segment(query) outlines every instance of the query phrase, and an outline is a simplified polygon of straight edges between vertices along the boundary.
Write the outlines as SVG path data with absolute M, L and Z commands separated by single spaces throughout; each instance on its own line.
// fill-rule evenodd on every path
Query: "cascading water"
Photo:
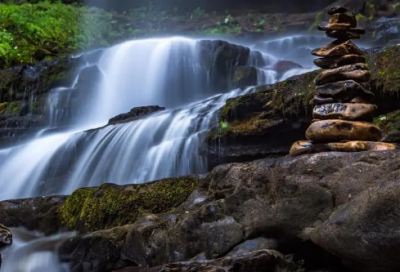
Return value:
M 173 108 L 134 122 L 109 126 L 96 130 L 77 133 L 71 131 L 40 138 L 25 145 L 7 150 L 7 159 L 0 166 L 3 181 L 0 185 L 0 199 L 5 199 L 38 196 L 44 194 L 69 194 L 78 187 L 99 185 L 105 182 L 120 184 L 139 183 L 162 178 L 197 173 L 203 173 L 207 170 L 205 159 L 198 154 L 202 134 L 216 121 L 216 113 L 224 104 L 227 99 L 252 91 L 251 88 L 234 90 L 228 93 L 216 95 L 228 91 L 213 82 L 214 62 L 205 64 L 200 62 L 201 53 L 201 43 L 195 40 L 179 38 L 170 38 L 127 42 L 106 50 L 98 62 L 98 67 L 102 76 L 96 93 L 90 93 L 90 99 L 80 101 L 80 107 L 85 109 L 77 123 L 82 126 L 74 129 L 81 131 L 101 123 L 105 124 L 110 117 L 138 106 L 157 104 Z M 258 84 L 273 83 L 277 81 L 276 72 L 268 68 L 278 60 L 270 55 L 251 52 L 246 64 L 258 66 Z M 297 74 L 307 71 L 307 69 L 298 69 L 292 74 Z M 225 67 L 228 71 L 232 67 Z
M 44 237 L 36 233 L 30 232 L 23 229 L 12 229 L 13 237 L 13 242 L 12 246 L 4 249 L 1 252 L 3 260 L 1 267 L 1 271 L 12 272 L 67 272 L 68 270 L 67 266 L 60 264 L 57 252 L 58 246 L 67 239 L 73 236 L 73 233 L 66 233 L 49 237 Z

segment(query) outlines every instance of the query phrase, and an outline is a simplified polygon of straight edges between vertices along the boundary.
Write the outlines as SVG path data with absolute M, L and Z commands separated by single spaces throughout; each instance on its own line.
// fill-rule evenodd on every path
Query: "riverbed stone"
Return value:
M 371 118 L 372 114 L 376 109 L 376 106 L 371 104 L 351 103 L 327 103 L 329 104 L 317 105 L 314 107 L 313 114 L 314 119 L 339 119 L 355 121 L 356 120 L 367 120 Z
M 365 57 L 354 54 L 350 54 L 348 55 L 337 57 L 319 58 L 314 60 L 314 64 L 321 68 L 326 69 L 331 69 L 340 67 L 346 65 L 354 64 L 359 63 L 364 63 L 366 62 Z
M 341 40 L 336 40 L 331 43 L 325 46 L 315 49 L 311 52 L 313 56 L 326 57 L 338 57 L 351 54 L 360 55 L 364 54 L 363 53 L 360 48 L 351 41 L 349 40 L 345 41 Z
M 325 120 L 319 121 L 312 123 L 310 127 L 306 130 L 306 138 L 315 142 L 336 142 L 344 140 L 376 141 L 379 141 L 382 137 L 382 133 L 380 129 L 376 126 L 372 124 L 365 122 L 346 121 L 344 120 L 335 119 L 331 120 Z
M 361 83 L 369 81 L 371 75 L 366 64 L 362 63 L 356 63 L 358 64 L 347 65 L 337 68 L 328 70 L 324 70 L 316 77 L 314 81 L 316 85 L 322 85 L 339 81 L 348 80 L 353 80 L 357 82 Z
M 356 17 L 348 14 L 339 13 L 335 13 L 337 14 L 334 14 L 330 17 L 329 22 L 331 24 L 346 24 L 350 26 L 348 27 L 355 27 L 357 26 L 357 22 Z
M 374 94 L 366 89 L 354 80 L 345 80 L 318 86 L 317 89 L 317 96 L 324 98 L 332 98 L 339 102 L 348 102 L 357 97 L 361 97 L 368 101 L 374 98 Z
M 305 154 L 317 153 L 322 152 L 350 152 L 373 151 L 380 151 L 393 150 L 397 149 L 397 145 L 393 144 L 381 142 L 361 141 L 338 142 L 330 143 L 314 143 L 311 141 L 298 141 L 293 144 L 290 151 L 290 156 L 297 156 Z

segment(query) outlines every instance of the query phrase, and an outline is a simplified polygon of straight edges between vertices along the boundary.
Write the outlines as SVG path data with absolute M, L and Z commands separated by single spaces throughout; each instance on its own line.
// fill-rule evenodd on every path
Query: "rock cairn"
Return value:
M 306 132 L 307 141 L 299 141 L 294 143 L 290 151 L 290 156 L 327 151 L 333 151 L 354 152 L 372 150 L 391 150 L 397 147 L 392 144 L 378 142 L 382 136 L 381 130 L 371 123 L 372 119 L 372 113 L 376 110 L 376 106 L 368 103 L 374 98 L 374 94 L 365 88 L 363 84 L 370 80 L 370 73 L 361 49 L 350 40 L 359 39 L 365 30 L 357 27 L 357 21 L 354 14 L 350 14 L 345 7 L 333 7 L 327 11 L 331 17 L 328 23 L 321 24 L 318 29 L 325 32 L 328 37 L 336 39 L 332 43 L 312 51 L 313 55 L 320 57 L 313 62 L 324 70 L 313 80 L 317 87 L 317 91 L 314 99 L 313 122 Z

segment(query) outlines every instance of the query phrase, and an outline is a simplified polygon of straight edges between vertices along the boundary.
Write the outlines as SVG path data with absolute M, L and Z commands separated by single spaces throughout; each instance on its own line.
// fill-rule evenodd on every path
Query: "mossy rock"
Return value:
M 374 118 L 374 124 L 380 127 L 381 128 L 384 135 L 382 141 L 387 142 L 396 143 L 400 143 L 400 110 L 399 110 L 392 112 L 385 115 L 377 116 L 379 117 Z
M 133 223 L 141 215 L 148 213 L 163 213 L 179 207 L 187 198 L 197 186 L 199 182 L 198 176 L 187 176 L 186 177 L 165 179 L 152 183 L 137 185 L 120 186 L 108 184 L 104 184 L 97 188 L 84 188 L 76 190 L 59 209 L 59 213 L 62 221 L 72 230 L 78 230 L 82 232 L 100 230 Z

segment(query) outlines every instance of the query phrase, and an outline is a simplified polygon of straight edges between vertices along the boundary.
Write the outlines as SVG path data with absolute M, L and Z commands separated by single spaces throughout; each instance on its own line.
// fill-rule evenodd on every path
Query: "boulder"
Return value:
M 353 80 L 357 82 L 361 83 L 369 81 L 371 75 L 366 64 L 362 63 L 347 65 L 338 68 L 327 70 L 323 70 L 315 79 L 315 85 L 322 85 L 339 81 L 348 80 Z
M 339 119 L 355 121 L 356 120 L 371 120 L 372 116 L 372 113 L 376 110 L 376 106 L 371 104 L 346 103 L 333 103 L 331 104 L 324 104 L 315 106 L 313 112 L 313 118 L 325 120 L 326 119 Z
M 380 129 L 372 124 L 365 122 L 358 122 L 352 121 L 338 120 L 332 119 L 334 120 L 327 120 L 317 121 L 313 123 L 309 127 L 306 132 L 306 138 L 314 142 L 338 142 L 344 140 L 376 141 L 379 141 L 382 137 L 382 133 Z
M 279 74 L 282 74 L 290 70 L 294 69 L 298 69 L 303 68 L 301 65 L 291 61 L 283 60 L 279 60 L 281 61 L 278 61 L 273 65 L 271 69 L 275 71 Z
M 361 85 L 353 80 L 345 80 L 318 86 L 317 88 L 317 92 L 316 96 L 323 98 L 333 98 L 337 102 L 349 102 L 355 98 L 359 97 L 363 98 L 367 102 L 374 98 L 374 94 L 366 89 Z
M 258 72 L 257 68 L 254 67 L 238 66 L 234 68 L 232 83 L 232 87 L 235 88 L 242 88 L 256 85 L 258 80 Z
M 360 63 L 364 63 L 366 62 L 365 57 L 353 54 L 349 55 L 346 55 L 338 57 L 323 58 L 319 58 L 314 60 L 314 64 L 321 68 L 326 69 L 331 69 L 340 67 L 346 65 Z
M 327 57 L 340 57 L 346 55 L 361 55 L 363 54 L 360 48 L 351 41 L 349 40 L 337 40 L 327 45 L 320 48 L 314 49 L 312 52 L 313 55 L 326 58 Z
M 314 143 L 310 141 L 299 141 L 294 143 L 290 151 L 290 156 L 296 156 L 300 155 L 313 153 L 334 151 L 339 152 L 350 152 L 373 151 L 380 151 L 393 150 L 398 148 L 396 145 L 387 143 L 379 142 L 357 141 L 353 141 L 338 143 Z

